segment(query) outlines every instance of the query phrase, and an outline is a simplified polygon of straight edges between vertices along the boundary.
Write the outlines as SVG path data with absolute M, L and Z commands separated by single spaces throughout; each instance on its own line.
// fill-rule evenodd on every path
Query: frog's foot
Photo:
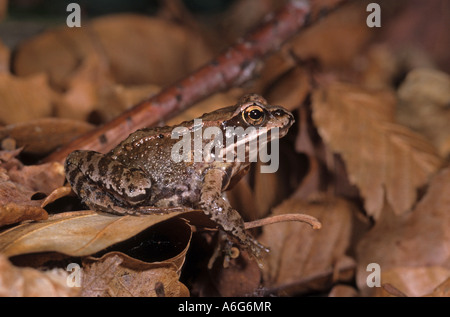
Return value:
M 246 241 L 243 241 L 244 246 L 247 250 L 255 259 L 260 267 L 261 269 L 264 265 L 264 262 L 270 251 L 269 249 L 260 243 L 255 239 L 249 235 Z

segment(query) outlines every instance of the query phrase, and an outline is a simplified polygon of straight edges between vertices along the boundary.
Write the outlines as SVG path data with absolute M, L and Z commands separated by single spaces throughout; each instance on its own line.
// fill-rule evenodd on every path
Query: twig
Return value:
M 293 221 L 297 221 L 306 223 L 312 226 L 313 229 L 321 229 L 321 223 L 314 217 L 308 215 L 302 214 L 283 214 L 269 217 L 245 223 L 245 229 L 249 229 L 263 226 L 271 224 L 280 222 Z
M 164 89 L 158 94 L 141 102 L 115 119 L 69 143 L 42 160 L 42 162 L 58 161 L 63 162 L 69 153 L 77 149 L 86 149 L 105 152 L 111 149 L 119 142 L 135 130 L 145 127 L 152 126 L 164 119 L 168 118 L 216 92 L 222 91 L 238 85 L 252 78 L 257 64 L 267 55 L 276 51 L 289 39 L 302 28 L 307 26 L 315 20 L 312 16 L 308 2 L 304 0 L 291 0 L 286 3 L 280 11 L 256 30 L 240 40 L 213 60 L 182 80 Z M 323 16 L 326 11 L 335 9 L 344 0 L 340 0 L 328 8 L 321 8 L 320 15 Z

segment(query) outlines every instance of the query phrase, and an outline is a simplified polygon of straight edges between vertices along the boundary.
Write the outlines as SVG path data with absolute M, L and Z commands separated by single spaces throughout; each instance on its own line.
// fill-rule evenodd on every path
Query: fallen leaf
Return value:
M 334 83 L 313 93 L 313 119 L 320 135 L 326 144 L 332 151 L 340 154 L 344 160 L 349 176 L 350 182 L 357 186 L 364 200 L 364 206 L 367 214 L 378 220 L 380 216 L 385 197 L 396 214 L 400 215 L 408 211 L 417 200 L 417 190 L 426 184 L 431 176 L 437 171 L 442 162 L 435 149 L 427 140 L 406 128 L 395 123 L 393 118 L 395 100 L 392 95 L 384 93 L 373 93 L 349 84 Z
M 450 278 L 449 278 L 446 280 L 434 289 L 432 293 L 426 295 L 426 296 L 431 297 L 450 297 Z
M 402 267 L 400 266 L 386 270 L 382 269 L 381 276 L 381 283 L 383 284 L 388 283 L 405 295 L 411 297 L 415 297 L 424 296 L 430 293 L 440 284 L 450 277 L 450 270 L 439 266 L 419 267 Z M 372 296 L 390 296 L 383 287 L 375 287 Z
M 331 290 L 328 295 L 330 297 L 357 297 L 358 295 L 358 291 L 354 288 L 352 286 L 344 285 L 335 285 Z
M 37 74 L 23 78 L 0 72 L 0 105 L 0 124 L 9 124 L 28 121 L 34 119 L 50 116 L 52 113 L 52 104 L 54 100 L 54 95 L 47 82 L 47 76 L 43 74 Z
M 355 207 L 345 200 L 337 198 L 320 198 L 316 200 L 305 201 L 293 197 L 288 199 L 274 209 L 273 214 L 303 213 L 317 218 L 322 224 L 322 229 L 314 232 L 309 225 L 296 223 L 282 223 L 264 227 L 263 233 L 258 240 L 271 249 L 266 263 L 264 267 L 264 275 L 265 287 L 277 289 L 279 294 L 295 294 L 297 288 L 304 287 L 303 283 L 312 279 L 330 275 L 333 271 L 335 266 L 345 255 L 349 246 L 352 227 L 352 213 Z M 318 287 L 323 289 L 329 286 L 329 280 Z
M 23 166 L 15 157 L 21 150 L 16 151 L 0 151 L 0 227 L 4 225 L 10 224 L 26 220 L 39 220 L 46 219 L 48 215 L 44 209 L 40 207 L 40 202 L 37 200 L 32 200 L 36 192 L 26 184 L 22 184 L 19 182 L 13 182 L 10 178 L 8 169 L 12 169 Z
M 296 67 L 285 73 L 281 78 L 277 78 L 276 82 L 265 95 L 267 99 L 271 104 L 280 105 L 289 110 L 292 111 L 298 108 L 302 105 L 311 89 L 310 79 L 306 69 L 301 67 Z
M 0 297 L 45 297 L 78 296 L 79 292 L 79 288 L 75 287 L 69 287 L 67 283 L 68 272 L 60 269 L 55 269 L 43 272 L 32 268 L 20 268 L 13 266 L 3 254 L 0 254 Z
M 2 41 L 0 41 L 0 73 L 9 73 L 9 68 L 10 54 L 10 50 L 4 45 Z M 0 10 L 1 12 L 1 8 Z
M 446 157 L 450 155 L 450 110 L 448 106 L 450 103 L 450 76 L 443 72 L 437 70 L 424 68 L 420 68 L 410 71 L 400 87 L 398 91 L 399 101 L 397 112 L 397 118 L 400 123 L 422 134 L 426 137 L 435 145 L 442 157 Z
M 384 215 L 368 233 L 358 243 L 356 251 L 358 263 L 357 280 L 358 287 L 365 295 L 372 291 L 367 287 L 366 282 L 367 275 L 366 268 L 369 263 L 379 263 L 382 273 L 401 267 L 408 267 L 418 269 L 409 271 L 410 277 L 406 278 L 401 274 L 408 274 L 406 270 L 397 271 L 399 276 L 405 285 L 404 291 L 415 289 L 414 293 L 424 295 L 437 285 L 428 285 L 420 291 L 414 281 L 419 279 L 421 274 L 429 267 L 441 267 L 446 270 L 450 270 L 450 233 L 448 229 L 450 225 L 450 177 L 450 167 L 442 170 L 433 178 L 425 195 L 417 204 L 413 211 L 401 216 L 396 216 L 388 209 L 384 211 Z M 413 278 L 411 273 L 418 273 L 417 277 Z M 434 282 L 442 282 L 443 275 L 440 280 Z
M 0 140 L 7 138 L 15 139 L 17 147 L 23 147 L 23 152 L 26 153 L 41 155 L 48 153 L 60 146 L 91 130 L 94 125 L 81 121 L 69 119 L 55 118 L 40 118 L 42 119 L 31 120 L 26 122 L 13 124 L 2 127 L 0 127 Z
M 6 230 L 0 233 L 0 252 L 7 256 L 11 256 L 30 253 L 43 252 L 57 252 L 72 256 L 85 256 L 94 254 L 110 246 L 128 239 L 136 235 L 146 229 L 152 226 L 174 217 L 180 216 L 183 213 L 175 212 L 164 215 L 130 216 L 118 216 L 107 214 L 100 214 L 93 211 L 84 211 L 80 212 L 68 212 L 50 216 L 47 220 L 31 223 L 24 223 Z
M 35 192 L 41 192 L 47 195 L 57 188 L 63 185 L 65 180 L 65 174 L 63 165 L 57 162 L 54 162 L 37 165 L 23 166 L 19 168 L 12 168 L 8 170 L 8 174 L 11 181 L 15 183 L 20 184 Z
M 366 23 L 367 15 L 365 2 L 353 2 L 330 15 L 297 35 L 291 42 L 292 47 L 291 51 L 298 59 L 303 60 L 313 59 L 319 60 L 323 67 L 343 67 L 348 68 L 354 60 L 356 55 L 360 52 L 371 39 L 374 34 L 373 28 L 368 28 Z M 322 6 L 318 5 L 319 9 Z
M 34 203 L 32 202 L 28 203 L 28 202 L 23 203 L 7 202 L 9 203 L 0 202 L 0 227 L 5 225 L 12 224 L 27 220 L 40 220 L 47 219 L 48 215 L 46 211 L 40 207 L 38 202 Z M 0 186 L 0 196 L 4 195 L 7 190 L 5 190 L 4 186 Z M 15 187 L 12 191 L 17 196 L 17 190 Z
M 102 99 L 102 93 L 114 84 L 112 77 L 106 63 L 99 54 L 92 53 L 83 59 L 79 67 L 76 68 L 68 80 L 66 92 L 61 96 L 60 101 L 56 107 L 56 115 L 59 117 L 87 121 L 90 114 L 96 110 Z
M 87 259 L 83 262 L 82 291 L 81 295 L 87 297 L 103 297 L 107 296 L 116 297 L 127 297 L 131 296 L 136 297 L 160 296 L 169 297 L 189 296 L 189 292 L 185 285 L 180 282 L 176 267 L 171 263 L 146 263 L 129 257 L 121 253 L 114 252 L 106 255 L 99 259 Z
M 253 261 L 247 253 L 242 253 L 237 259 L 233 259 L 228 263 L 228 267 L 224 268 L 222 262 L 217 261 L 217 265 L 214 266 L 209 274 L 218 293 L 223 297 L 250 296 L 254 295 L 260 286 L 261 280 L 261 272 L 256 261 Z
M 16 53 L 13 66 L 16 73 L 21 76 L 42 72 L 48 74 L 51 83 L 60 88 L 67 89 L 67 80 L 85 58 L 93 54 L 101 57 L 102 63 L 106 64 L 116 83 L 127 85 L 145 84 L 149 83 L 164 86 L 172 83 L 209 60 L 211 54 L 201 38 L 189 30 L 175 23 L 161 19 L 132 14 L 118 14 L 100 17 L 93 20 L 81 28 L 69 28 L 65 26 L 47 31 L 21 44 Z

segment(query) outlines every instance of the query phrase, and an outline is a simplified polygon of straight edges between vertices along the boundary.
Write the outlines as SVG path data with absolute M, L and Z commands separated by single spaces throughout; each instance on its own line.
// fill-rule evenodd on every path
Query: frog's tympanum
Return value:
M 139 129 L 130 135 L 116 147 L 106 154 L 90 151 L 74 151 L 67 158 L 65 165 L 67 178 L 74 191 L 90 209 L 124 215 L 129 214 L 136 215 L 161 213 L 184 210 L 191 208 L 200 209 L 232 237 L 236 239 L 258 259 L 266 249 L 244 230 L 244 223 L 238 212 L 223 198 L 222 193 L 247 171 L 251 162 L 244 160 L 210 159 L 200 161 L 190 160 L 173 160 L 173 146 L 181 140 L 172 136 L 173 129 L 180 126 L 193 135 L 200 128 L 216 127 L 222 129 L 223 135 L 227 135 L 227 128 L 244 128 L 255 127 L 257 132 L 248 134 L 245 141 L 250 142 L 264 133 L 270 136 L 268 141 L 274 141 L 274 136 L 270 137 L 271 131 L 277 138 L 283 137 L 294 122 L 293 115 L 282 107 L 268 105 L 263 98 L 255 94 L 243 96 L 236 105 L 205 114 L 195 121 L 184 122 L 176 126 Z M 236 145 L 227 145 L 220 154 L 224 156 L 227 151 L 235 151 Z M 211 143 L 211 139 L 202 141 L 204 145 Z M 246 145 L 245 152 L 250 149 Z M 193 153 L 187 157 L 195 157 Z

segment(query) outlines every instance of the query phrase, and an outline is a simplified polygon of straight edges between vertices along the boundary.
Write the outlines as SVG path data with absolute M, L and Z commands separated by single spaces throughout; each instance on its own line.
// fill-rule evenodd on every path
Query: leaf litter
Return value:
M 448 202 L 449 183 L 448 66 L 439 51 L 429 47 L 424 51 L 412 49 L 407 54 L 391 41 L 411 38 L 411 34 L 402 34 L 399 22 L 412 26 L 421 19 L 407 2 L 386 3 L 386 25 L 380 33 L 366 28 L 366 8 L 358 2 L 341 8 L 297 36 L 259 66 L 259 76 L 245 85 L 215 94 L 173 118 L 160 120 L 174 124 L 230 104 L 245 92 L 257 92 L 267 97 L 271 103 L 283 105 L 295 114 L 298 123 L 280 143 L 280 171 L 270 175 L 259 174 L 256 167 L 226 196 L 246 220 L 247 228 L 271 250 L 262 269 L 245 253 L 233 245 L 228 254 L 215 251 L 220 243 L 220 231 L 201 212 L 195 211 L 158 216 L 118 217 L 72 207 L 70 187 L 65 186 L 62 165 L 58 163 L 38 164 L 39 159 L 97 125 L 110 120 L 132 105 L 154 94 L 209 60 L 220 47 L 225 47 L 260 17 L 281 5 L 275 1 L 265 1 L 250 19 L 238 19 L 250 2 L 232 6 L 223 16 L 223 23 L 211 28 L 189 15 L 188 10 L 168 6 L 160 17 L 149 18 L 127 14 L 94 19 L 89 27 L 76 31 L 64 27 L 48 30 L 21 43 L 15 50 L 12 66 L 10 49 L 0 42 L 0 138 L 2 149 L 0 153 L 0 293 L 4 296 L 292 296 L 315 294 L 330 296 L 448 296 L 449 267 Z M 67 264 L 71 262 L 79 263 L 83 271 L 82 288 L 67 287 Z M 379 263 L 382 287 L 368 288 L 368 263 Z M 311 225 L 294 222 L 273 223 L 279 216 L 307 220 Z M 427 29 L 415 41 L 444 31 Z M 431 4 L 422 4 L 431 15 L 439 16 Z M 320 224 L 321 230 L 312 230 L 313 223 Z M 390 13 L 401 12 L 393 20 Z

